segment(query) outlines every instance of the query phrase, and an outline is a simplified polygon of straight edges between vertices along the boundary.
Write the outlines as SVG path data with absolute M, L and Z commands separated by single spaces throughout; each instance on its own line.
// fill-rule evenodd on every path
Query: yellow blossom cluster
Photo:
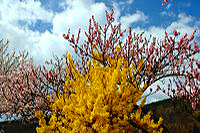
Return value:
M 41 126 L 36 129 L 38 133 L 51 132 L 59 132 L 64 133 L 73 132 L 71 133 L 81 132 L 85 133 L 90 132 L 100 132 L 104 133 L 111 132 L 133 132 L 134 127 L 131 123 L 132 120 L 141 128 L 137 131 L 141 131 L 142 127 L 147 127 L 146 131 L 153 132 L 162 132 L 162 128 L 159 127 L 162 122 L 162 117 L 156 124 L 151 118 L 152 113 L 150 111 L 148 114 L 141 118 L 141 108 L 145 105 L 146 98 L 143 99 L 142 102 L 137 111 L 133 112 L 133 108 L 140 99 L 143 91 L 148 84 L 144 84 L 143 87 L 140 87 L 141 81 L 137 81 L 135 78 L 134 73 L 132 73 L 132 69 L 136 70 L 136 66 L 128 66 L 127 61 L 122 58 L 115 60 L 110 58 L 108 61 L 111 66 L 101 66 L 97 63 L 93 62 L 88 63 L 89 72 L 83 76 L 76 68 L 70 55 L 68 55 L 68 60 L 72 71 L 73 79 L 67 74 L 65 85 L 64 93 L 59 95 L 54 99 L 54 103 L 51 104 L 50 107 L 52 111 L 50 120 L 47 122 L 41 110 L 37 110 L 35 113 L 37 118 L 39 119 L 39 125 Z M 141 72 L 141 67 L 145 61 L 142 60 L 137 68 Z M 128 76 L 130 81 L 132 82 L 127 82 Z

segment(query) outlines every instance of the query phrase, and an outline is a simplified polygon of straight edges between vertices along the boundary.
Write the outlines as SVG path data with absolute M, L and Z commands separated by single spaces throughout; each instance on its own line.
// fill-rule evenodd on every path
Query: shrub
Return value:
M 67 75 L 67 79 L 65 85 L 64 93 L 60 93 L 59 96 L 55 98 L 54 102 L 50 105 L 51 113 L 50 120 L 48 121 L 45 120 L 45 116 L 41 110 L 36 111 L 35 114 L 39 119 L 39 125 L 41 126 L 36 128 L 37 132 L 80 132 L 110 132 L 133 131 L 135 125 L 139 131 L 162 132 L 162 128 L 158 128 L 162 122 L 162 118 L 159 119 L 158 123 L 154 123 L 154 122 L 151 118 L 152 113 L 150 112 L 141 119 L 141 108 L 145 105 L 146 98 L 143 99 L 141 104 L 138 110 L 134 111 L 133 110 L 134 105 L 136 105 L 137 101 L 141 99 L 142 91 L 147 88 L 145 83 L 143 88 L 139 86 L 143 85 L 141 81 L 134 79 L 131 67 L 136 70 L 136 66 L 128 67 L 127 60 L 121 58 L 117 61 L 111 58 L 108 60 L 111 65 L 110 67 L 101 66 L 100 64 L 95 61 L 87 63 L 87 66 L 89 70 L 88 73 L 82 76 L 75 66 L 73 60 L 69 54 L 68 59 L 70 63 L 71 75 Z M 142 59 L 138 68 L 139 70 L 144 63 Z M 131 80 L 132 84 L 127 81 Z

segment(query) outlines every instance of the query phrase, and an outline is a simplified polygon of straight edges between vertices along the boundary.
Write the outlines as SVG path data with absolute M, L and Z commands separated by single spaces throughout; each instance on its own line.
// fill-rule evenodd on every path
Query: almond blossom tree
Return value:
M 33 60 L 28 57 L 28 52 L 23 51 L 18 54 L 14 52 L 11 54 L 7 51 L 8 47 L 8 41 L 4 44 L 1 40 L 1 47 L 0 51 L 1 57 L 1 62 L 0 66 L 1 70 L 0 76 L 1 78 L 0 82 L 1 88 L 0 87 L 1 107 L 1 113 L 16 113 L 21 115 L 24 120 L 27 120 L 34 117 L 33 114 L 34 110 L 39 108 L 48 111 L 47 105 L 50 103 L 47 97 L 50 91 L 57 96 L 58 90 L 64 87 L 65 75 L 65 68 L 62 66 L 64 62 L 64 57 L 62 60 L 55 56 L 55 62 L 51 61 L 46 63 L 52 66 L 49 70 L 44 65 L 42 69 L 42 67 L 38 65 L 37 67 L 33 64 Z M 13 117 L 12 116 L 7 117 Z
M 1 83 L 0 94 L 2 98 L 3 98 L 1 102 L 2 112 L 7 113 L 20 113 L 23 117 L 30 116 L 34 106 L 33 99 L 37 99 L 41 105 L 40 106 L 43 104 L 42 99 L 38 96 L 43 93 L 43 92 L 39 90 L 39 86 L 36 79 L 33 74 L 35 74 L 31 71 L 33 70 L 33 66 L 32 62 L 28 60 L 27 62 L 25 59 L 25 53 L 21 52 L 20 58 L 18 63 L 20 64 L 14 69 L 8 70 L 7 74 L 2 75 L 0 76 L 4 79 Z M 38 106 L 40 105 L 35 105 Z

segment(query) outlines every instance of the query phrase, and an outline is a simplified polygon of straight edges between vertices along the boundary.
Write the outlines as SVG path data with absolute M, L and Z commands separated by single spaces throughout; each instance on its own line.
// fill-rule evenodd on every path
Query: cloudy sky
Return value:
M 148 34 L 151 34 L 156 37 L 160 38 L 164 37 L 164 31 L 171 32 L 176 29 L 183 34 L 187 33 L 190 34 L 196 29 L 197 30 L 196 37 L 199 38 L 200 24 L 200 8 L 199 10 L 200 1 L 196 0 L 172 0 L 166 8 L 162 8 L 161 0 L 95 0 L 25 0 L 0 0 L 0 38 L 10 41 L 10 48 L 18 50 L 27 50 L 33 57 L 37 64 L 43 64 L 46 59 L 50 59 L 53 54 L 60 56 L 64 54 L 67 51 L 73 51 L 68 46 L 66 41 L 62 37 L 63 33 L 66 33 L 70 27 L 72 33 L 77 34 L 79 28 L 83 30 L 87 30 L 88 20 L 92 15 L 94 15 L 99 24 L 105 24 L 105 10 L 109 11 L 113 8 L 115 12 L 116 22 L 122 23 L 122 27 L 125 28 L 132 27 L 134 32 L 140 32 L 144 31 Z M 167 96 L 159 94 L 151 97 L 151 101 L 166 97 Z M 84 40 L 84 37 L 80 39 Z

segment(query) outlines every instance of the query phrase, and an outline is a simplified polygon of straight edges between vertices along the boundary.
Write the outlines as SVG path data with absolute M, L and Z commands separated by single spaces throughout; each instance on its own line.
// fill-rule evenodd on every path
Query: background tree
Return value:
M 28 57 L 28 52 L 23 51 L 16 54 L 14 50 L 11 55 L 8 51 L 8 40 L 4 45 L 3 42 L 2 40 L 1 45 L 1 75 L 1 86 L 0 90 L 1 102 L 2 113 L 19 113 L 24 117 L 31 114 L 28 113 L 32 111 L 30 106 L 32 106 L 31 101 L 37 92 L 35 86 L 33 85 L 35 81 L 34 76 L 32 72 L 34 66 L 33 65 L 33 61 L 32 59 Z
M 6 117 L 11 118 L 13 113 L 21 114 L 22 120 L 28 120 L 33 117 L 34 111 L 39 108 L 44 110 L 48 113 L 47 105 L 50 103 L 47 99 L 48 92 L 54 93 L 54 94 L 58 93 L 58 89 L 64 88 L 65 74 L 65 68 L 62 66 L 64 62 L 64 58 L 60 59 L 56 56 L 54 57 L 55 61 L 46 62 L 52 68 L 47 69 L 46 66 L 40 67 L 42 66 L 34 66 L 32 58 L 28 58 L 28 52 L 23 51 L 18 53 L 18 54 L 13 51 L 11 55 L 8 51 L 8 41 L 4 44 L 2 39 L 1 44 L 1 64 L 0 66 L 2 71 L 0 75 L 1 79 L 1 86 L 0 90 L 1 102 L 1 113 L 12 113 Z
M 18 63 L 19 58 L 16 54 L 16 52 L 14 51 L 11 53 L 8 52 L 9 42 L 9 41 L 4 42 L 3 38 L 1 41 L 0 39 L 0 73 L 1 75 L 5 74 L 10 70 L 15 68 L 18 67 L 19 63 L 19 61 Z
M 4 78 L 3 78 L 9 71 L 18 67 L 19 63 L 19 58 L 16 54 L 14 50 L 12 53 L 10 53 L 8 52 L 9 42 L 10 41 L 6 41 L 6 43 L 2 38 L 0 41 L 0 84 L 2 87 L 3 81 L 6 79 Z M 3 97 L 1 95 L 0 99 L 1 103 L 3 101 Z M 2 108 L 1 109 L 2 111 Z

